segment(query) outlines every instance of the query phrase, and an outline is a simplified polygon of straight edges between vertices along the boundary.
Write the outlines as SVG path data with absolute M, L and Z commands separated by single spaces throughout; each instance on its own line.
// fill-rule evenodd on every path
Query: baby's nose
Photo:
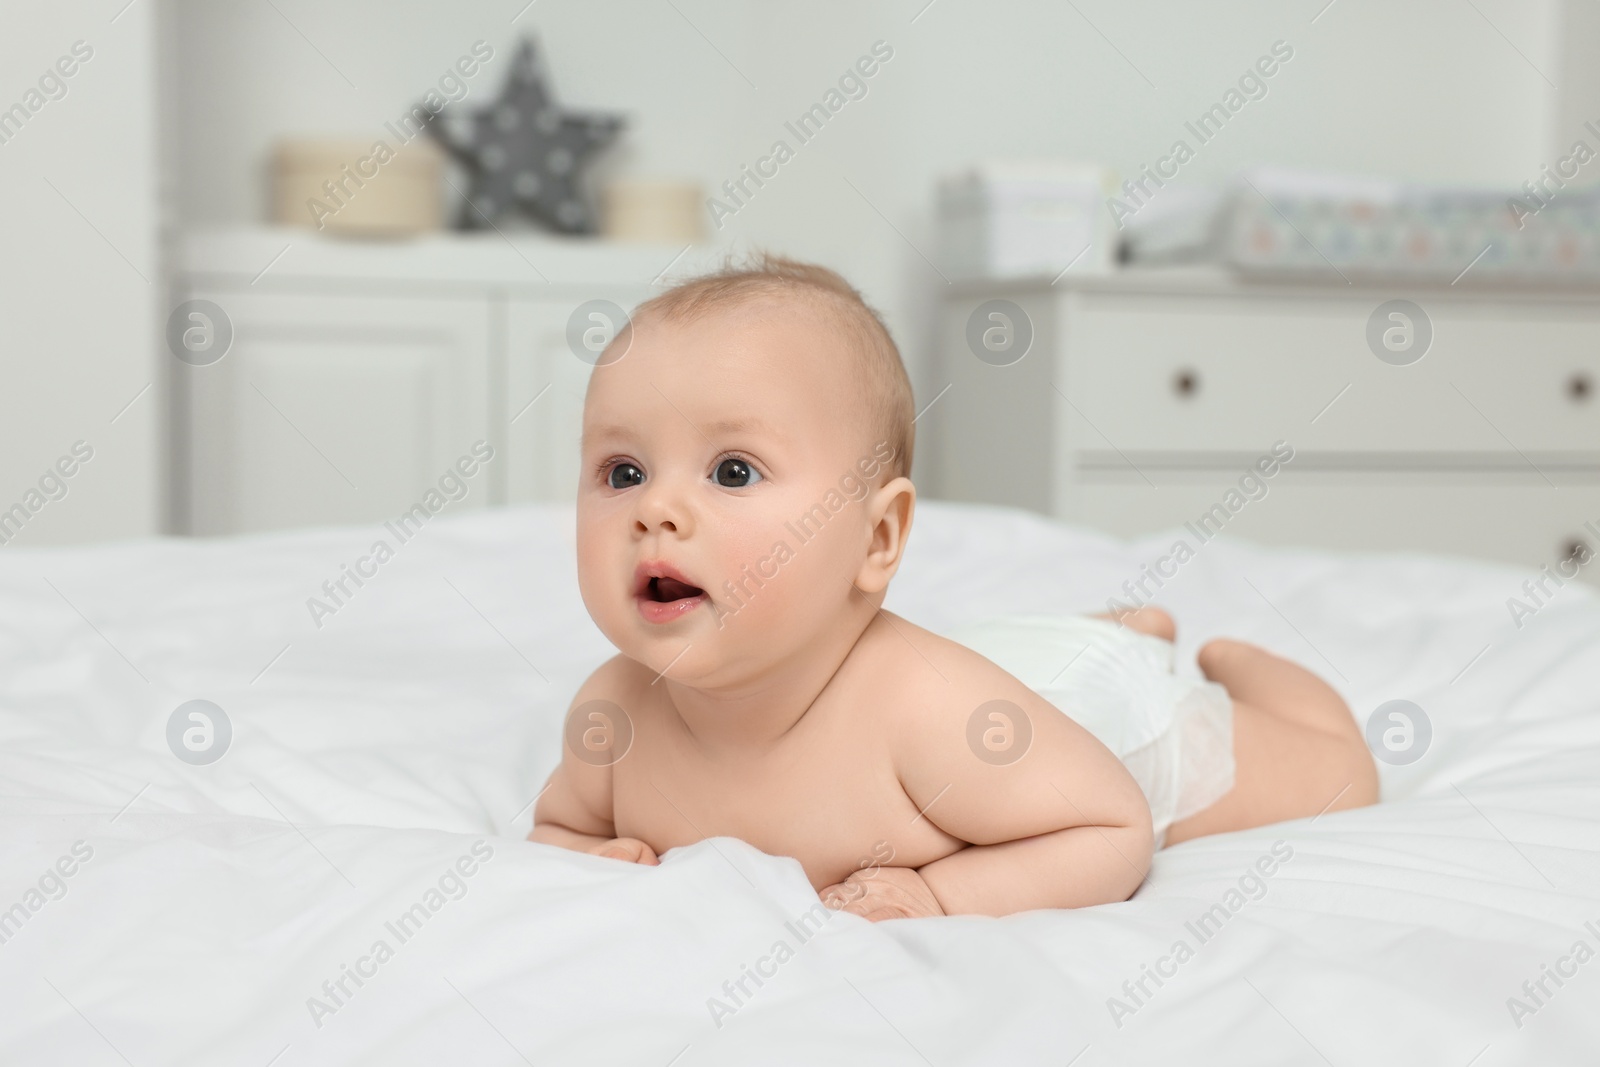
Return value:
M 659 530 L 682 534 L 688 532 L 690 526 L 689 511 L 683 500 L 681 493 L 663 481 L 646 483 L 638 500 L 636 522 L 643 532 Z

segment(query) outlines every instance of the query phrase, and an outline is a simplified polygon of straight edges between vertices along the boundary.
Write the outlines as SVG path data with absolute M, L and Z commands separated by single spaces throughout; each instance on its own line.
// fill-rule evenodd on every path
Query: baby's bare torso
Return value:
M 607 679 L 597 695 L 628 709 L 635 733 L 628 753 L 611 767 L 615 836 L 640 838 L 658 852 L 717 836 L 737 837 L 770 854 L 797 857 L 815 889 L 838 883 L 867 864 L 916 868 L 953 853 L 965 845 L 923 816 L 900 782 L 895 765 L 896 732 L 916 728 L 915 709 L 969 687 L 960 683 L 994 665 L 912 624 L 880 615 L 868 628 L 825 689 L 791 730 L 761 750 L 714 757 L 691 735 L 651 670 L 621 656 L 601 672 Z

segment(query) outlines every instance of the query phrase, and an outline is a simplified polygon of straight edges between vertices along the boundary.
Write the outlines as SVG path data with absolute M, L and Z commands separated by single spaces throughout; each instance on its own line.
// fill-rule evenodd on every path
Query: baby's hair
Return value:
M 886 466 L 882 482 L 910 474 L 914 441 L 914 393 L 898 349 L 879 313 L 840 274 L 826 267 L 760 251 L 746 264 L 737 264 L 731 254 L 720 270 L 686 280 L 635 308 L 633 319 L 652 314 L 667 322 L 687 322 L 715 310 L 741 306 L 765 298 L 798 295 L 809 296 L 833 318 L 853 347 L 859 376 L 877 430 L 868 448 L 883 440 L 894 448 L 893 458 Z

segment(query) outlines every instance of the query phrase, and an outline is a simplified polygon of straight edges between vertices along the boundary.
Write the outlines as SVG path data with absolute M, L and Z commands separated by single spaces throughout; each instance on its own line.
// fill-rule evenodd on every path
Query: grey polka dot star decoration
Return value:
M 561 233 L 588 234 L 598 230 L 594 211 L 577 190 L 578 171 L 590 157 L 615 139 L 625 124 L 621 115 L 567 112 L 559 108 L 545 84 L 545 70 L 532 39 L 523 41 L 499 99 L 472 114 L 466 133 L 437 122 L 426 127 L 468 171 L 472 179 L 462 215 L 462 229 L 485 228 L 515 208 Z

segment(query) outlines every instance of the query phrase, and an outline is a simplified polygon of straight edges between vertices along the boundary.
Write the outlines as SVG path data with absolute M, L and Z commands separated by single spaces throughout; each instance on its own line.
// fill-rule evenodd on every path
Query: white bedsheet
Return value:
M 28 916 L 0 947 L 0 1064 L 321 1064 L 526 1063 L 735 1064 L 1471 1064 L 1578 1063 L 1600 1046 L 1600 959 L 1560 963 L 1580 940 L 1600 951 L 1600 597 L 1573 584 L 1518 631 L 1505 605 L 1529 574 L 1443 557 L 1351 557 L 1210 543 L 1162 591 L 1180 626 L 1179 660 L 1216 633 L 1245 637 L 1305 663 L 1336 684 L 1362 718 L 1388 698 L 1414 699 L 1433 718 L 1433 747 L 1411 767 L 1383 767 L 1384 805 L 1184 844 L 1163 852 L 1132 902 L 1079 911 L 873 923 L 840 913 L 803 941 L 790 926 L 817 903 L 798 865 L 723 837 L 667 853 L 660 868 L 641 868 L 525 842 L 531 801 L 559 756 L 561 714 L 580 680 L 611 651 L 582 609 L 574 574 L 571 508 L 551 506 L 436 519 L 317 630 L 304 603 L 383 532 L 352 527 L 213 543 L 173 541 L 54 551 L 0 549 L 0 913 L 20 902 Z M 1161 535 L 1131 545 L 1008 510 L 924 503 L 889 607 L 936 629 L 975 615 L 1017 610 L 1094 610 L 1171 542 Z M 235 731 L 227 756 L 209 767 L 180 763 L 164 741 L 172 709 L 199 697 L 224 707 Z M 794 952 L 719 1025 L 708 1002 L 782 940 Z M 1235 911 L 1226 894 L 1279 840 L 1293 854 Z M 323 988 L 384 940 L 391 955 L 335 1004 Z M 1182 940 L 1194 951 L 1143 998 L 1125 991 Z M 1576 972 L 1536 1005 L 1522 987 L 1556 965 Z M 426 911 L 429 891 L 462 856 L 473 870 Z M 27 898 L 59 861 L 74 870 L 58 897 Z M 1189 924 L 1217 903 L 1231 917 L 1203 943 Z M 428 918 L 403 941 L 386 925 L 420 902 Z M 1512 1019 L 1511 996 L 1536 1009 Z

